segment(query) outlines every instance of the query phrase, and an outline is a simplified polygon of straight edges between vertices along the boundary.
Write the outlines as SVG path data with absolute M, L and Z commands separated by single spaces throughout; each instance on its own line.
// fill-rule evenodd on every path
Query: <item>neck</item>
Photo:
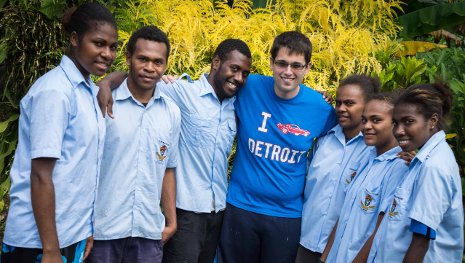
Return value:
M 214 73 L 213 69 L 207 77 L 208 84 L 209 83 L 211 85 L 217 97 L 221 104 L 223 102 L 224 98 L 219 91 L 218 86 L 217 88 L 214 82 Z
M 361 125 L 355 128 L 349 129 L 347 129 L 343 128 L 343 132 L 345 136 L 346 142 L 348 142 L 349 141 L 360 133 L 362 126 L 361 128 Z
M 140 87 L 137 86 L 132 79 L 133 78 L 128 77 L 127 83 L 129 91 L 130 91 L 133 97 L 141 103 L 145 104 L 149 102 L 149 101 L 153 96 L 155 89 L 155 87 L 151 89 L 144 89 Z
M 80 64 L 76 59 L 71 50 L 67 55 L 73 62 L 78 69 L 81 73 L 86 81 L 89 77 L 90 75 Z
M 376 146 L 376 148 L 377 156 L 381 155 L 393 148 L 397 146 L 398 146 L 398 144 L 395 138 L 393 137 L 390 141 L 385 144 L 380 146 Z
M 287 92 L 284 92 L 278 89 L 276 85 L 274 87 L 274 91 L 277 96 L 282 99 L 287 100 L 292 99 L 297 96 L 300 90 L 300 86 L 299 86 L 291 91 Z

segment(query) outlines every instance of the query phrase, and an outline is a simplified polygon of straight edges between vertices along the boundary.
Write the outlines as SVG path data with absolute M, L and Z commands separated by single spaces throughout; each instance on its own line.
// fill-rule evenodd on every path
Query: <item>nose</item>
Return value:
M 372 127 L 372 125 L 370 121 L 365 121 L 363 124 L 363 128 L 365 131 L 371 129 Z
M 146 63 L 146 64 L 144 68 L 145 71 L 150 72 L 154 72 L 155 70 L 155 63 L 151 62 L 150 62 Z
M 101 55 L 102 57 L 108 60 L 114 60 L 116 56 L 115 52 L 113 52 L 109 46 L 107 46 L 102 50 Z
M 293 72 L 291 68 L 291 67 L 290 63 L 289 65 L 287 65 L 284 71 L 284 73 L 289 75 L 292 74 L 293 74 Z
M 335 110 L 336 108 L 336 112 L 344 112 L 346 111 L 346 107 L 341 103 L 341 104 L 336 103 Z
M 405 131 L 402 125 L 395 125 L 393 128 L 393 133 L 395 137 L 399 137 L 405 135 Z
M 234 80 L 239 83 L 241 84 L 243 83 L 245 78 L 244 77 L 242 73 L 243 72 L 238 71 L 240 72 L 236 72 L 234 76 Z

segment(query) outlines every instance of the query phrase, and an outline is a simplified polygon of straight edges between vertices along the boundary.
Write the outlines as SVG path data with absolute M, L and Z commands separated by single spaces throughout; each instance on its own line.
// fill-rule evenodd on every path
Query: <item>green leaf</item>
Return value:
M 63 13 L 67 6 L 66 0 L 42 0 L 41 2 L 41 6 L 39 10 L 42 13 L 50 19 L 55 19 L 60 18 L 63 14 Z
M 13 115 L 9 117 L 6 121 L 0 122 L 0 133 L 3 133 L 7 128 L 9 123 L 18 119 L 19 117 L 19 115 L 17 114 L 13 114 Z
M 447 3 L 435 5 L 417 10 L 413 12 L 398 17 L 399 22 L 403 28 L 399 35 L 405 38 L 409 39 L 413 37 L 422 35 L 440 29 L 446 29 L 465 23 L 465 2 L 458 2 L 454 3 Z

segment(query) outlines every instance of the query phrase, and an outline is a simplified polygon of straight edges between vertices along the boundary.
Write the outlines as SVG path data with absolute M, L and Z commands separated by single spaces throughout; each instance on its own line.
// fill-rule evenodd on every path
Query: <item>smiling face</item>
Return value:
M 236 50 L 232 50 L 227 56 L 227 59 L 223 61 L 217 56 L 213 59 L 212 64 L 212 70 L 210 73 L 208 78 L 210 83 L 213 87 L 216 94 L 219 100 L 222 101 L 226 98 L 233 97 L 236 93 L 245 83 L 248 76 L 250 72 L 251 63 L 251 59 L 246 57 L 245 55 Z
M 129 71 L 128 84 L 130 88 L 134 88 L 140 91 L 151 91 L 154 89 L 155 85 L 161 78 L 166 70 L 167 62 L 167 47 L 165 43 L 139 38 L 136 42 L 133 54 L 127 53 L 126 57 L 126 61 L 129 67 Z
M 290 99 L 294 97 L 298 94 L 299 90 L 299 86 L 303 81 L 304 76 L 308 74 L 310 67 L 305 61 L 305 57 L 304 54 L 291 53 L 287 47 L 281 47 L 278 52 L 275 58 L 270 58 L 270 66 L 273 72 L 273 76 L 275 83 L 274 90 L 277 96 L 283 99 Z M 298 69 L 291 65 L 297 65 L 304 65 L 304 68 Z
M 392 119 L 393 105 L 387 101 L 377 100 L 370 100 L 366 105 L 362 117 L 363 129 L 362 131 L 364 135 L 365 143 L 370 146 L 375 146 L 378 154 L 379 155 L 391 149 L 397 145 L 397 142 L 393 134 L 393 124 Z
M 359 85 L 353 84 L 348 84 L 343 86 L 339 87 L 336 93 L 336 106 L 335 106 L 338 122 L 343 129 L 346 138 L 352 138 L 358 134 L 362 129 L 362 115 L 365 105 L 365 97 L 363 91 Z
M 435 113 L 430 119 L 426 119 L 424 115 L 420 111 L 419 107 L 414 104 L 403 103 L 396 106 L 393 115 L 394 127 L 393 132 L 401 148 L 405 151 L 412 151 L 421 148 L 437 130 L 433 128 L 437 125 L 438 118 Z
M 88 77 L 91 74 L 97 76 L 101 76 L 106 73 L 116 58 L 117 38 L 117 33 L 116 29 L 112 24 L 105 22 L 94 22 L 94 29 L 85 33 L 85 34 L 79 37 L 75 31 L 71 35 L 71 52 L 70 56 L 73 61 L 84 77 Z

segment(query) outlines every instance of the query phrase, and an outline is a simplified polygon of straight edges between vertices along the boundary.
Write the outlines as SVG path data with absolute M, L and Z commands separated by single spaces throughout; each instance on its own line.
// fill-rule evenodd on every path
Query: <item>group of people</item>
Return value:
M 283 32 L 275 38 L 271 49 L 270 66 L 274 76 L 250 74 L 252 55 L 246 43 L 238 39 L 226 39 L 218 45 L 211 59 L 210 72 L 193 81 L 187 74 L 175 80 L 164 77 L 170 51 L 167 35 L 155 26 L 144 26 L 133 33 L 126 46 L 126 61 L 129 71 L 111 73 L 96 86 L 89 75 L 103 76 L 115 59 L 118 40 L 116 21 L 110 12 L 100 4 L 89 3 L 79 6 L 64 23 L 70 42 L 68 51 L 58 66 L 37 80 L 20 103 L 19 141 L 11 172 L 10 205 L 2 247 L 1 262 L 205 262 L 373 262 L 461 262 L 463 250 L 463 214 L 461 186 L 458 167 L 453 154 L 445 139 L 446 118 L 451 106 L 451 94 L 447 86 L 439 84 L 415 85 L 398 94 L 381 92 L 377 79 L 363 75 L 352 75 L 342 80 L 337 90 L 335 108 L 326 102 L 324 96 L 301 83 L 311 68 L 312 42 L 304 35 L 295 31 Z M 228 181 L 228 157 L 236 137 L 237 149 L 231 175 Z

